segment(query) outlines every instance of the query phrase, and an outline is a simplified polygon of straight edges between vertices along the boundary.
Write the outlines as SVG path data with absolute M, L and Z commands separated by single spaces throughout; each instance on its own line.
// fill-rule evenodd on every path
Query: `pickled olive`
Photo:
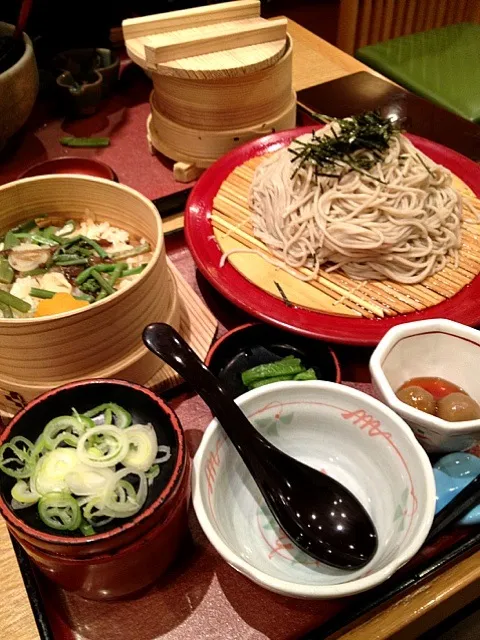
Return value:
M 397 394 L 398 399 L 407 404 L 426 413 L 434 415 L 436 410 L 436 403 L 432 394 L 428 391 L 419 386 L 409 386 L 400 388 Z
M 466 394 L 461 392 L 454 392 L 438 400 L 437 405 L 437 416 L 442 419 L 447 421 L 456 422 L 471 420 L 480 418 L 480 407 L 476 401 Z

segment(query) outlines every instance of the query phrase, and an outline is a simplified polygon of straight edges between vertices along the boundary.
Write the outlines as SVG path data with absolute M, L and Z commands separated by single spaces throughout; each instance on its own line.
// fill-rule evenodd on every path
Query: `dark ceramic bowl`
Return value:
M 70 414 L 74 406 L 80 413 L 105 402 L 116 402 L 132 413 L 133 422 L 145 423 L 149 422 L 154 426 L 159 443 L 170 446 L 172 455 L 168 461 L 160 466 L 160 473 L 149 490 L 147 500 L 143 508 L 136 516 L 124 520 L 118 519 L 100 529 L 95 535 L 87 537 L 79 536 L 73 532 L 66 535 L 57 534 L 43 524 L 38 515 L 36 506 L 16 511 L 10 508 L 11 497 L 10 492 L 15 479 L 0 473 L 0 510 L 10 531 L 19 541 L 49 553 L 79 559 L 112 552 L 136 541 L 158 524 L 166 520 L 175 503 L 185 499 L 186 490 L 179 496 L 179 488 L 191 469 L 186 447 L 184 433 L 174 412 L 152 392 L 140 386 L 125 381 L 99 379 L 74 382 L 45 393 L 32 401 L 14 417 L 0 437 L 0 446 L 16 435 L 24 435 L 34 441 L 49 420 L 60 415 Z
M 68 156 L 51 159 L 34 165 L 30 167 L 20 175 L 18 179 L 50 174 L 74 174 L 90 176 L 102 178 L 117 182 L 118 179 L 113 169 L 106 164 L 92 158 Z
M 255 366 L 283 358 L 288 355 L 299 357 L 306 368 L 314 368 L 317 379 L 341 383 L 341 373 L 339 363 L 335 353 L 329 345 L 323 342 L 290 333 L 262 323 L 250 323 L 238 327 L 228 332 L 215 342 L 207 355 L 205 363 L 230 392 L 233 397 L 237 397 L 247 391 L 241 380 L 241 373 L 246 370 Z

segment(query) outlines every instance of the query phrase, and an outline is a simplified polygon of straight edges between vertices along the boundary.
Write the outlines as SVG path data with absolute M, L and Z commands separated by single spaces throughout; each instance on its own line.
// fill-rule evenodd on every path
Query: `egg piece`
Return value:
M 71 294 L 63 292 L 59 292 L 49 299 L 43 299 L 39 300 L 35 313 L 35 317 L 40 317 L 58 314 L 83 308 L 90 305 L 87 301 L 75 299 Z

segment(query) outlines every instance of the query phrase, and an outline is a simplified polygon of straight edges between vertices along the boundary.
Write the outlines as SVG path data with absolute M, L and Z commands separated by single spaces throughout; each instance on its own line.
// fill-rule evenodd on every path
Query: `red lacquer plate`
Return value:
M 210 219 L 214 198 L 223 182 L 234 169 L 251 158 L 276 151 L 290 143 L 292 139 L 320 127 L 307 126 L 270 135 L 243 145 L 225 155 L 204 173 L 192 191 L 185 212 L 185 230 L 188 246 L 199 269 L 208 281 L 224 296 L 234 304 L 257 318 L 287 330 L 315 338 L 354 345 L 373 346 L 377 344 L 390 327 L 401 323 L 439 317 L 453 320 L 471 326 L 480 325 L 480 275 L 453 297 L 425 310 L 381 319 L 354 318 L 327 314 L 298 307 L 287 307 L 283 301 L 272 296 L 251 283 L 228 262 L 220 269 L 220 262 L 222 253 L 215 240 Z M 415 145 L 436 162 L 448 168 L 473 190 L 476 195 L 480 196 L 480 166 L 464 156 L 444 146 L 414 135 L 407 135 Z

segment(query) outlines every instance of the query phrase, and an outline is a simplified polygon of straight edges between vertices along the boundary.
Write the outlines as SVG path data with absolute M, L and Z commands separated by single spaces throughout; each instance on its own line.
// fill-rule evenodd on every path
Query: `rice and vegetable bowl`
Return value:
M 20 318 L 48 316 L 85 307 L 131 285 L 147 266 L 152 256 L 152 248 L 144 238 L 135 238 L 125 230 L 114 226 L 107 222 L 95 222 L 87 213 L 84 220 L 71 220 L 58 216 L 43 216 L 26 220 L 0 237 L 0 318 Z

